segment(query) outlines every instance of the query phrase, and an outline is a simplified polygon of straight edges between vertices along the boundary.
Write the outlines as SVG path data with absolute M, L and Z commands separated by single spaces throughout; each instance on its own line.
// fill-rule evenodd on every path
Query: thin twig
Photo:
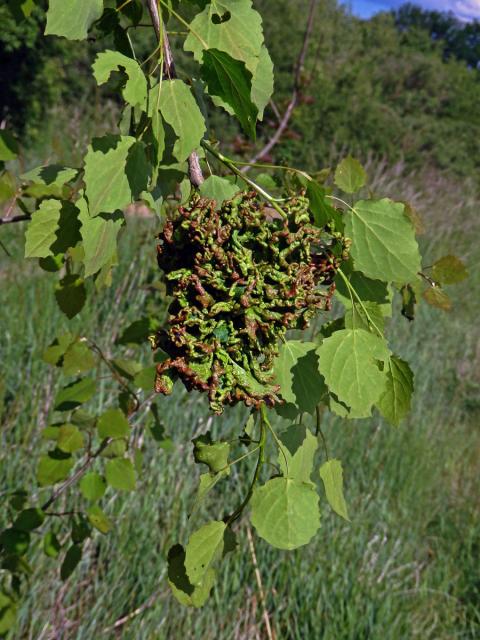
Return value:
M 62 484 L 61 484 L 57 490 L 53 492 L 50 498 L 41 506 L 41 510 L 45 512 L 63 493 L 81 477 L 82 477 L 93 462 L 107 446 L 111 442 L 111 438 L 107 438 L 100 446 L 94 454 L 88 456 L 84 463 L 80 466 L 76 472 Z
M 26 221 L 31 219 L 31 215 L 19 215 L 15 216 L 9 216 L 0 218 L 0 225 L 4 224 L 8 224 L 10 223 Z
M 269 153 L 274 146 L 278 143 L 288 125 L 293 112 L 298 103 L 300 95 L 302 82 L 301 78 L 309 42 L 313 27 L 314 17 L 316 6 L 319 0 L 310 0 L 308 16 L 302 46 L 295 65 L 293 89 L 291 97 L 286 109 L 277 129 L 273 135 L 263 148 L 257 153 L 253 157 L 250 162 L 253 164 Z M 246 172 L 251 168 L 250 164 L 241 169 L 242 172 Z
M 266 605 L 266 599 L 264 590 L 260 571 L 258 566 L 252 533 L 250 525 L 247 525 L 247 532 L 248 542 L 256 579 L 263 611 L 263 617 L 265 624 L 268 640 L 274 640 L 275 637 L 272 631 L 269 614 Z
M 176 74 L 172 51 L 170 45 L 167 33 L 165 27 L 161 30 L 160 24 L 160 17 L 158 7 L 157 0 L 147 0 L 147 6 L 158 41 L 163 43 L 164 55 L 164 74 L 170 79 L 176 79 Z M 193 151 L 188 158 L 189 174 L 190 183 L 195 187 L 199 187 L 204 181 L 203 173 L 201 169 L 198 154 Z
M 152 594 L 145 602 L 134 610 L 120 618 L 112 625 L 103 629 L 103 633 L 109 633 L 119 628 L 129 622 L 136 617 L 155 604 L 159 599 L 168 595 L 168 592 L 163 592 L 157 591 Z

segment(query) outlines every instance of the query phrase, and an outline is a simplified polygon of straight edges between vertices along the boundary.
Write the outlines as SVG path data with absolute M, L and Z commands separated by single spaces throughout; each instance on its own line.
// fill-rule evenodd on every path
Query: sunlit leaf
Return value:
M 347 508 L 343 492 L 343 472 L 341 462 L 335 459 L 330 459 L 323 464 L 320 468 L 320 476 L 323 482 L 327 499 L 332 509 L 345 520 L 349 520 Z
M 122 92 L 125 101 L 131 105 L 145 107 L 147 96 L 147 83 L 146 78 L 139 64 L 134 60 L 116 51 L 106 50 L 98 54 L 93 65 L 93 73 L 99 85 L 107 82 L 112 72 L 118 70 L 122 70 L 127 74 L 127 79 Z
M 318 505 L 318 494 L 312 485 L 303 483 L 289 478 L 278 477 L 270 480 L 264 485 L 254 490 L 251 503 L 251 521 L 258 534 L 274 547 L 285 549 L 293 549 L 308 543 L 317 531 L 320 525 L 320 515 Z
M 355 159 L 350 156 L 346 156 L 338 165 L 335 172 L 335 184 L 341 189 L 347 193 L 353 193 L 357 191 L 366 184 L 367 176 L 365 170 L 358 160 Z
M 208 49 L 203 52 L 202 78 L 205 80 L 209 94 L 220 98 L 232 108 L 244 131 L 249 137 L 255 140 L 256 136 L 255 126 L 258 113 L 258 109 L 251 99 L 252 79 L 252 73 L 246 68 L 245 63 L 234 59 L 226 52 L 215 49 Z
M 386 389 L 376 404 L 381 414 L 390 422 L 395 425 L 399 424 L 409 412 L 411 407 L 411 400 L 414 389 L 414 377 L 412 372 L 408 363 L 396 356 L 391 356 L 388 362 L 388 366 L 386 384 Z
M 101 17 L 103 10 L 103 0 L 83 0 L 79 2 L 76 0 L 49 0 L 49 5 L 47 13 L 47 22 L 45 30 L 45 35 L 55 35 L 62 36 L 71 40 L 81 40 L 87 37 L 88 31 L 92 24 Z
M 319 359 L 319 368 L 330 391 L 337 395 L 339 399 L 358 412 L 368 412 L 384 391 L 386 387 L 386 372 L 380 369 L 378 362 L 387 362 L 389 355 L 389 350 L 383 339 L 362 329 L 344 329 L 333 333 L 330 337 L 325 339 L 318 349 Z
M 413 226 L 404 212 L 404 205 L 385 198 L 381 200 L 368 200 L 358 201 L 354 206 L 352 211 L 346 214 L 345 225 L 345 231 L 347 236 L 353 239 L 351 253 L 356 270 L 361 271 L 370 278 L 377 279 L 387 282 L 404 283 L 411 282 L 417 279 L 417 275 L 420 270 L 420 256 Z

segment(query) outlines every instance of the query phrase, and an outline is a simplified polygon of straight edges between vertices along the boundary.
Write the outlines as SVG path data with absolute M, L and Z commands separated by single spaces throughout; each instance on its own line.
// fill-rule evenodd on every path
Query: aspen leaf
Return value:
M 320 515 L 318 505 L 318 495 L 311 485 L 288 478 L 274 478 L 262 486 L 254 490 L 251 503 L 251 521 L 258 534 L 274 547 L 291 550 L 308 543 L 317 531 L 320 525 Z
M 341 462 L 335 459 L 330 459 L 323 464 L 320 469 L 320 476 L 323 482 L 327 499 L 332 509 L 340 516 L 346 520 L 349 520 L 346 503 L 344 498 L 343 489 L 343 472 Z

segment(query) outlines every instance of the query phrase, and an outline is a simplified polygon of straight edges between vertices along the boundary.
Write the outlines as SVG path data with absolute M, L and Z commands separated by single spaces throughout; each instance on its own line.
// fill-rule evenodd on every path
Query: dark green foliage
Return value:
M 38 138 L 45 126 L 45 117 L 54 106 L 63 102 L 70 106 L 79 101 L 83 102 L 83 95 L 91 94 L 94 84 L 85 68 L 89 63 L 88 45 L 84 43 L 74 43 L 67 40 L 43 36 L 45 24 L 45 9 L 47 2 L 36 2 L 37 6 L 30 16 L 17 22 L 8 7 L 3 2 L 0 8 L 0 22 L 2 26 L 0 37 L 0 84 L 2 88 L 0 102 L 0 120 L 6 119 L 10 126 L 25 139 Z
M 337 149 L 347 149 L 357 156 L 386 156 L 389 161 L 403 159 L 408 168 L 430 165 L 465 175 L 479 174 L 480 160 L 477 142 L 480 136 L 480 71 L 465 62 L 466 55 L 452 55 L 445 61 L 442 41 L 437 43 L 430 35 L 430 27 L 420 25 L 406 31 L 392 14 L 380 14 L 368 21 L 358 20 L 346 14 L 332 1 L 321 3 L 317 9 L 314 30 L 314 41 L 308 52 L 302 79 L 300 104 L 294 112 L 287 134 L 274 152 L 275 158 L 311 171 L 320 169 L 332 154 L 332 144 Z M 290 96 L 295 62 L 303 36 L 303 26 L 296 16 L 306 11 L 307 1 L 278 0 L 275 12 L 270 12 L 268 0 L 259 0 L 259 8 L 265 16 L 266 39 L 276 68 L 276 104 L 283 105 Z M 454 27 L 466 46 L 470 41 L 469 30 L 479 29 L 476 25 L 461 25 Z M 262 135 L 269 137 L 277 123 L 270 114 Z
M 406 3 L 393 12 L 396 27 L 405 35 L 406 41 L 414 43 L 427 33 L 431 38 L 432 46 L 443 51 L 443 55 L 446 60 L 453 58 L 464 61 L 473 69 L 478 68 L 480 61 L 480 22 L 477 20 L 465 23 L 450 13 L 445 13 L 438 11 L 431 11 L 423 9 L 412 3 Z

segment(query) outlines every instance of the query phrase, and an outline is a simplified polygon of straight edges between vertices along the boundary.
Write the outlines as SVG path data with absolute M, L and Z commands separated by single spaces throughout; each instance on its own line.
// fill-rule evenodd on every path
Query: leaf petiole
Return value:
M 234 162 L 215 149 L 207 142 L 204 139 L 201 143 L 204 149 L 210 153 L 226 166 L 236 175 L 255 190 L 258 193 L 278 212 L 283 219 L 287 219 L 287 214 L 279 206 L 273 197 L 261 187 L 245 175 L 235 166 Z
M 337 268 L 337 272 L 341 277 L 345 283 L 349 291 L 350 295 L 354 295 L 361 307 L 367 319 L 371 326 L 375 329 L 379 336 L 383 339 L 384 335 L 373 321 L 361 299 L 357 292 L 343 272 L 341 268 Z

